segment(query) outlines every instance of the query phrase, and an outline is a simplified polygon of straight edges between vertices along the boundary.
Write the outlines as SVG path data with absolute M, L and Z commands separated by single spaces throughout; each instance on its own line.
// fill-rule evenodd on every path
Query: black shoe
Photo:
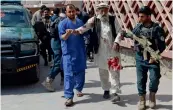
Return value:
M 108 91 L 104 91 L 103 99 L 104 98 L 105 99 L 109 99 L 110 97 L 110 92 Z
M 89 59 L 89 62 L 93 62 L 93 59 Z
M 52 60 L 52 58 L 50 54 L 49 56 L 49 62 L 53 61 Z
M 112 100 L 110 101 L 114 103 L 121 101 L 120 100 L 120 98 L 118 94 L 114 93 L 113 96 Z
M 44 64 L 44 66 L 48 66 L 48 62 L 46 61 Z

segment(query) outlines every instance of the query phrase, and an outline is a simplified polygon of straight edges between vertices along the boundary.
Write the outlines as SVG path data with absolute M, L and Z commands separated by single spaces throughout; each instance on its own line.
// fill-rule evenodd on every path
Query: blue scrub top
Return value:
M 62 55 L 63 61 L 63 68 L 65 73 L 69 73 L 73 72 L 73 73 L 77 72 L 81 72 L 85 71 L 86 67 L 86 54 L 85 49 L 84 36 L 82 35 L 75 35 L 71 34 L 67 40 L 63 40 L 61 37 L 62 35 L 66 33 L 66 29 L 76 29 L 82 26 L 83 26 L 83 22 L 79 19 L 77 17 L 76 22 L 77 23 L 73 23 L 69 18 L 65 18 L 64 20 L 60 22 L 58 27 L 59 31 L 59 36 L 61 40 Z

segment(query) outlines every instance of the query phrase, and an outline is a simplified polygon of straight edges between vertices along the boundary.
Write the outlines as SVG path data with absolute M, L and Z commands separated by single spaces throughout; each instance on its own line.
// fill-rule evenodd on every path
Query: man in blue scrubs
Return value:
M 76 15 L 76 13 L 75 6 L 71 4 L 68 4 L 66 8 L 66 12 L 67 18 L 66 18 L 62 21 L 60 23 L 58 27 L 59 31 L 59 35 L 61 40 L 62 56 L 63 60 L 64 80 L 64 93 L 65 97 L 67 100 L 65 104 L 67 106 L 72 106 L 73 104 L 73 100 L 74 94 L 73 89 L 75 88 L 77 91 L 77 96 L 80 97 L 83 95 L 82 92 L 83 87 L 85 82 L 85 76 L 86 62 L 86 58 L 85 45 L 83 35 L 77 35 L 73 34 L 73 30 L 74 30 L 82 26 L 83 26 L 83 22 L 79 19 L 75 17 Z

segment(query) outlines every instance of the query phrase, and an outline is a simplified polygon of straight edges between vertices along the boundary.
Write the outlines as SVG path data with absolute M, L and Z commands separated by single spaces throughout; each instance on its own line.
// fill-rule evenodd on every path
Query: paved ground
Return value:
M 117 104 L 112 104 L 109 100 L 105 100 L 101 97 L 103 92 L 100 86 L 99 77 L 98 72 L 96 67 L 94 67 L 92 63 L 88 63 L 88 68 L 86 71 L 86 82 L 85 87 L 83 91 L 86 95 L 81 98 L 77 98 L 75 95 L 74 101 L 76 102 L 75 106 L 74 106 L 70 108 L 66 108 L 64 105 L 65 100 L 66 99 L 62 98 L 63 94 L 63 89 L 64 88 L 59 85 L 60 76 L 57 76 L 56 80 L 54 84 L 57 90 L 57 91 L 53 93 L 49 93 L 45 91 L 41 84 L 49 69 L 48 67 L 45 67 L 41 65 L 41 80 L 37 84 L 21 86 L 13 86 L 3 87 L 1 93 L 2 98 L 1 96 L 2 101 L 1 104 L 2 110 L 56 110 L 67 110 L 65 109 L 72 110 L 137 110 L 136 107 L 138 100 L 137 92 L 136 87 L 136 81 L 135 68 L 126 68 L 121 71 L 121 77 L 122 88 L 121 100 L 123 101 Z M 168 79 L 163 76 L 161 79 L 161 82 L 157 97 L 158 110 L 172 110 L 172 80 Z

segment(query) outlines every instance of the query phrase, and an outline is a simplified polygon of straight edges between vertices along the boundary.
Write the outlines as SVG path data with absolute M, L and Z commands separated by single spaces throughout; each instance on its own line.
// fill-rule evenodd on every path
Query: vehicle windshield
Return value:
M 1 27 L 28 27 L 29 25 L 29 24 L 25 15 L 24 11 L 20 9 L 21 10 L 17 9 L 13 9 L 7 8 L 8 9 L 3 8 L 2 7 L 0 11 L 1 23 Z

